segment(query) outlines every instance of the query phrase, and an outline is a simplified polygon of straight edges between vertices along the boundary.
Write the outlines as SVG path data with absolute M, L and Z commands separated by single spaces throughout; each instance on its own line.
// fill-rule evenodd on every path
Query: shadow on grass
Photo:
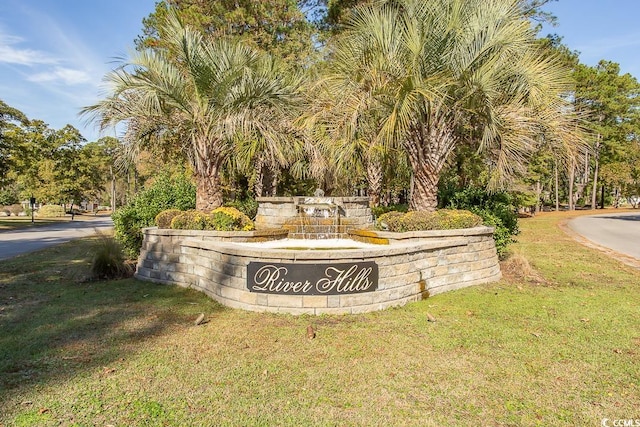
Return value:
M 209 314 L 224 308 L 196 291 L 142 282 L 132 279 L 113 281 L 87 282 L 82 280 L 88 276 L 92 241 L 85 239 L 35 253 L 0 262 L 0 402 L 8 396 L 38 385 L 62 381 L 80 375 L 101 375 L 114 369 L 114 365 L 165 335 L 194 327 L 193 321 L 201 311 Z

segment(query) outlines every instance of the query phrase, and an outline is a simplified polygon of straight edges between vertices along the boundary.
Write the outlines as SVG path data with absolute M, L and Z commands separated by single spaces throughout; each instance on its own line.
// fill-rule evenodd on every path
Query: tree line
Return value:
M 83 202 L 112 205 L 117 201 L 119 205 L 126 203 L 126 198 L 132 196 L 133 187 L 126 182 L 130 171 L 119 169 L 116 165 L 116 154 L 122 144 L 114 137 L 106 137 L 88 143 L 78 130 L 69 124 L 58 130 L 50 128 L 45 122 L 36 119 L 30 120 L 23 113 L 0 100 L 0 206 L 16 205 L 35 197 L 38 204 L 52 204 L 67 205 L 69 210 Z

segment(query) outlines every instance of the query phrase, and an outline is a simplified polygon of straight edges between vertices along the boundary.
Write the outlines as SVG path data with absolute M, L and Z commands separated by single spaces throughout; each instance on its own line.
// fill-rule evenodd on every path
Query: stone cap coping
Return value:
M 266 228 L 257 230 L 245 231 L 226 231 L 204 230 L 165 229 L 160 229 L 157 227 L 142 228 L 143 233 L 148 235 L 171 236 L 198 237 L 262 237 L 277 236 L 290 233 L 288 230 L 281 228 Z
M 366 230 L 351 230 L 350 233 L 362 237 L 372 237 L 383 238 L 391 240 L 418 239 L 423 238 L 433 239 L 433 238 L 478 236 L 485 235 L 491 235 L 494 231 L 494 227 L 481 226 L 471 228 L 443 230 L 430 230 L 405 232 L 401 233 L 397 232 L 381 231 L 368 229 Z
M 255 199 L 259 202 L 284 203 L 294 203 L 300 199 L 311 198 L 315 198 L 312 196 L 292 196 L 288 197 L 258 197 Z M 322 198 L 326 199 L 330 199 L 338 201 L 345 203 L 354 202 L 352 203 L 363 202 L 369 202 L 369 198 L 361 196 L 344 197 L 322 196 Z
M 464 246 L 468 243 L 465 238 L 450 238 L 448 239 L 433 239 L 426 241 L 385 245 L 376 245 L 380 247 L 349 249 L 321 250 L 297 250 L 277 248 L 262 248 L 242 245 L 226 241 L 210 241 L 187 239 L 181 242 L 181 246 L 201 249 L 212 250 L 229 255 L 260 259 L 278 259 L 284 261 L 309 260 L 330 260 L 351 259 L 364 260 L 368 258 L 384 257 L 422 252 L 426 250 L 436 250 Z

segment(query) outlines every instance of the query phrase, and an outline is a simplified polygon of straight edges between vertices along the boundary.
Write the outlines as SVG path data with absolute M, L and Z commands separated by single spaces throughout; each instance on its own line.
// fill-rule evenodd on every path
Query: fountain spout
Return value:
M 303 239 L 320 239 L 339 238 L 340 208 L 331 197 L 305 197 L 298 200 L 296 204 L 300 223 L 302 228 L 302 235 Z

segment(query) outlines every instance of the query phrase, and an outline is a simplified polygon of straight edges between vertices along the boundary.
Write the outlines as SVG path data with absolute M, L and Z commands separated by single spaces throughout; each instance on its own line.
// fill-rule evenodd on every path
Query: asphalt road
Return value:
M 10 258 L 22 254 L 42 249 L 51 246 L 67 242 L 74 239 L 92 235 L 100 231 L 107 231 L 113 227 L 113 223 L 110 217 L 98 217 L 89 219 L 84 218 L 80 220 L 73 221 L 39 227 L 28 228 L 15 231 L 0 232 L 0 260 Z
M 611 213 L 599 215 L 578 217 L 571 220 L 568 224 L 569 228 L 597 245 L 605 247 L 622 254 L 640 260 L 640 212 L 634 213 L 617 214 Z

